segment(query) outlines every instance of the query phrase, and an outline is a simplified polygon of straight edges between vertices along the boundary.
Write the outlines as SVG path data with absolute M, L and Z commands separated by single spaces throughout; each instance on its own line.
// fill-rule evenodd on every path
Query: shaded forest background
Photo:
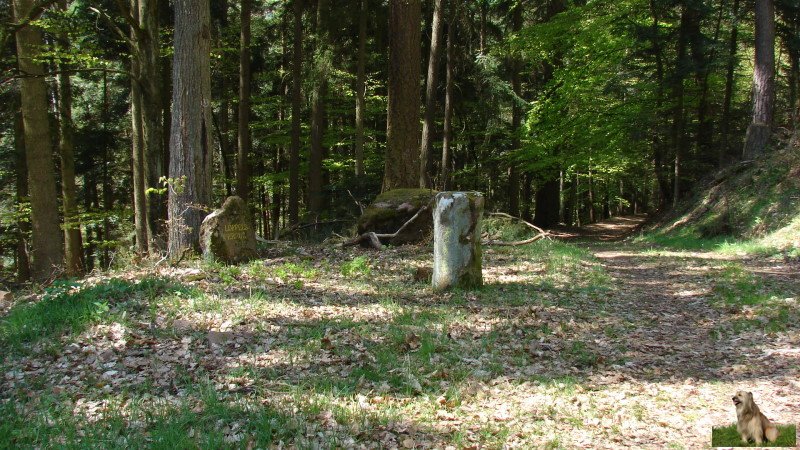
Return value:
M 364 206 L 385 188 L 408 187 L 482 191 L 488 208 L 531 220 L 544 227 L 587 224 L 622 212 L 662 212 L 689 194 L 693 186 L 716 169 L 763 153 L 768 138 L 790 139 L 797 127 L 800 74 L 800 5 L 797 1 L 691 0 L 483 0 L 479 1 L 271 0 L 157 2 L 146 0 L 0 1 L 2 77 L 0 81 L 0 251 L 4 279 L 49 278 L 63 274 L 73 275 L 126 264 L 145 255 L 160 256 L 175 239 L 167 223 L 169 190 L 183 196 L 186 181 L 210 174 L 210 188 L 193 221 L 233 193 L 249 200 L 260 235 L 266 239 L 320 238 L 350 228 Z M 176 178 L 173 137 L 178 96 L 192 80 L 172 75 L 179 64 L 208 74 L 208 87 L 200 76 L 197 86 L 208 91 L 180 102 L 180 114 L 204 116 L 203 138 L 188 147 L 201 149 L 202 163 L 186 165 L 198 173 Z M 198 57 L 176 52 L 176 41 L 194 25 L 207 39 L 210 49 L 196 48 Z M 47 100 L 35 115 L 25 116 L 42 132 L 36 136 L 22 124 L 26 88 Z M 394 107 L 407 120 L 387 126 Z M 391 79 L 399 83 L 399 95 L 389 96 Z

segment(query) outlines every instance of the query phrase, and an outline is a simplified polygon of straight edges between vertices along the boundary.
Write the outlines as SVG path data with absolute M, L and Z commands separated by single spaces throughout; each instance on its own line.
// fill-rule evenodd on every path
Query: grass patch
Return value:
M 689 229 L 678 232 L 665 233 L 661 232 L 646 233 L 633 239 L 633 243 L 655 246 L 671 250 L 688 251 L 713 251 L 721 254 L 732 255 L 771 256 L 781 253 L 778 247 L 755 240 L 737 239 L 729 236 L 707 237 L 702 237 L 697 233 Z
M 16 305 L 0 323 L 0 347 L 16 352 L 31 344 L 47 339 L 56 337 L 66 332 L 79 332 L 89 325 L 116 317 L 124 313 L 124 306 L 139 307 L 141 298 L 152 299 L 168 293 L 174 293 L 181 290 L 181 286 L 166 278 L 146 278 L 136 282 L 119 279 L 112 279 L 93 285 L 72 281 L 57 281 L 51 286 L 47 288 L 39 301 Z
M 770 285 L 744 269 L 740 263 L 727 263 L 717 277 L 717 282 L 713 290 L 722 306 L 742 313 L 743 317 L 736 318 L 733 323 L 734 331 L 739 331 L 750 328 L 761 327 L 767 332 L 777 332 L 786 330 L 790 324 L 798 320 L 796 306 L 783 300 L 794 295 L 776 286 Z
M 725 427 L 716 427 L 712 429 L 712 447 L 796 447 L 796 425 L 777 425 L 779 432 L 778 438 L 775 442 L 771 443 L 766 442 L 760 445 L 750 442 L 746 443 L 742 442 L 741 437 L 738 433 L 736 423 Z

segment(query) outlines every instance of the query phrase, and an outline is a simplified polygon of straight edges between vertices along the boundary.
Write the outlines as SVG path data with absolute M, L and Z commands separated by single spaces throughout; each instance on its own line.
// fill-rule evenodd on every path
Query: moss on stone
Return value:
M 432 207 L 434 198 L 437 192 L 429 189 L 408 188 L 391 190 L 378 195 L 375 199 L 364 211 L 358 222 L 358 234 L 370 231 L 389 234 L 395 232 L 416 214 L 422 208 L 426 206 Z M 432 219 L 429 214 L 421 214 L 413 224 L 405 229 L 403 233 L 389 243 L 395 245 L 419 242 L 428 237 L 432 231 Z

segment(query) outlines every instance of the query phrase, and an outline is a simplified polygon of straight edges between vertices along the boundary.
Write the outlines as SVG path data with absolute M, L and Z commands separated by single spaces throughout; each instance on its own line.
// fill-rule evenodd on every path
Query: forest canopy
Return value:
M 179 258 L 197 246 L 200 221 L 231 194 L 246 199 L 262 239 L 321 238 L 352 227 L 364 207 L 380 193 L 397 187 L 484 192 L 488 211 L 502 211 L 545 227 L 587 224 L 624 212 L 663 212 L 686 196 L 711 170 L 760 155 L 797 128 L 800 73 L 800 4 L 791 0 L 483 0 L 466 2 L 447 0 L 184 0 L 172 2 L 149 0 L 1 0 L 0 109 L 0 253 L 5 279 L 50 278 L 54 273 L 75 276 L 145 256 Z

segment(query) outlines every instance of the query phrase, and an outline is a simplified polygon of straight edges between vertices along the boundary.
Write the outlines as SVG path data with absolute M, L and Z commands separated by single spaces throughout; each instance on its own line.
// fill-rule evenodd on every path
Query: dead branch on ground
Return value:
M 496 212 L 488 215 L 519 221 L 539 233 L 535 236 L 525 240 L 510 242 L 491 240 L 482 242 L 482 245 L 489 246 L 518 246 L 527 245 L 538 241 L 542 239 L 551 239 L 551 236 L 549 232 L 521 218 L 504 213 Z
M 401 226 L 396 232 L 388 234 L 385 233 L 381 234 L 370 231 L 362 234 L 353 239 L 352 239 L 341 244 L 342 247 L 354 246 L 363 243 L 368 243 L 373 248 L 377 250 L 383 250 L 383 245 L 380 239 L 392 239 L 396 237 L 401 233 L 412 223 L 419 217 L 422 212 L 428 210 L 428 206 L 424 206 L 419 209 L 415 215 Z

